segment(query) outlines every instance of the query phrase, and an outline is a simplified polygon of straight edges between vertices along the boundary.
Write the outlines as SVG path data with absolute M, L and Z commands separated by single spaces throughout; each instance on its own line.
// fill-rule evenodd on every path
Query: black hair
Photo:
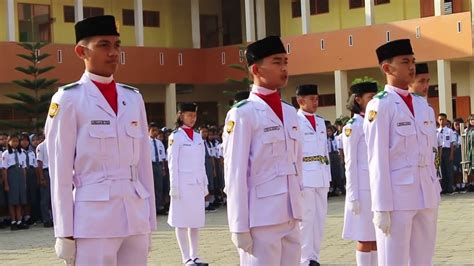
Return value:
M 7 143 L 7 147 L 8 151 L 10 154 L 14 152 L 14 149 L 10 146 L 9 142 L 13 139 L 17 138 L 19 142 L 20 140 L 20 139 L 18 135 L 16 134 L 10 134 L 9 136 L 8 134 Z M 20 142 L 15 150 L 20 153 L 21 153 L 21 151 Z
M 150 130 L 152 128 L 157 128 L 159 131 L 159 128 L 157 124 L 153 122 L 150 122 L 148 126 L 148 130 Z
M 19 137 L 19 143 L 20 141 L 19 145 L 21 149 L 21 141 L 26 140 L 28 141 L 28 144 L 26 148 L 27 150 L 30 147 L 31 143 L 28 133 L 21 133 L 21 135 Z
M 180 110 L 179 112 L 178 110 L 177 117 L 175 124 L 175 129 L 176 129 L 180 128 L 183 124 L 183 120 L 182 122 L 181 117 L 182 112 Z
M 443 113 L 439 113 L 438 116 L 438 117 L 442 116 L 441 117 L 447 118 L 447 114 Z

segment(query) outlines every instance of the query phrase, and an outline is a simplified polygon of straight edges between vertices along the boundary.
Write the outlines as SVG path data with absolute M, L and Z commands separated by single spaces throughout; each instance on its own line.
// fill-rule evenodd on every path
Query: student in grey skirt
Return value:
M 2 155 L 3 168 L 3 173 L 6 180 L 5 189 L 8 193 L 8 201 L 11 220 L 11 230 L 26 229 L 29 227 L 22 222 L 23 215 L 21 206 L 27 204 L 26 191 L 26 173 L 24 168 L 26 159 L 25 154 L 21 152 L 21 148 L 19 146 L 19 139 L 17 135 L 9 135 L 7 142 L 7 150 L 4 151 Z
M 34 150 L 30 149 L 31 142 L 28 133 L 22 133 L 20 137 L 20 145 L 22 152 L 25 156 L 26 174 L 27 203 L 24 209 L 24 222 L 29 225 L 32 225 L 37 218 L 39 218 L 39 189 L 37 180 L 38 178 L 36 172 L 36 155 Z

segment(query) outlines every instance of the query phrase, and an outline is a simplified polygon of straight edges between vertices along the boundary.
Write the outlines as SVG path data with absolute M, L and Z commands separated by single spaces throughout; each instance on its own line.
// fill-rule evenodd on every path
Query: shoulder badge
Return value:
M 52 104 L 51 102 L 49 109 L 48 114 L 50 118 L 53 118 L 58 114 L 59 110 L 59 104 L 53 102 Z
M 248 103 L 248 100 L 242 100 L 232 106 L 232 108 L 239 108 L 244 105 Z
M 348 120 L 346 124 L 346 125 L 350 125 L 354 123 L 356 121 L 354 120 L 356 119 L 352 118 Z
M 386 97 L 388 93 L 386 91 L 382 91 L 378 93 L 374 96 L 374 98 L 381 99 Z
M 346 137 L 350 137 L 352 133 L 352 129 L 348 127 L 346 127 L 344 132 L 345 132 Z
M 169 138 L 168 141 L 168 147 L 171 147 L 174 141 L 172 138 Z
M 376 118 L 377 114 L 377 112 L 373 110 L 371 110 L 370 112 L 369 110 L 368 116 L 368 120 L 369 122 L 373 122 Z
M 281 102 L 286 104 L 292 107 L 295 107 L 293 105 L 283 100 L 281 100 Z
M 230 120 L 227 122 L 226 129 L 227 133 L 230 134 L 232 133 L 235 126 L 235 121 Z
M 61 89 L 65 91 L 66 90 L 68 90 L 76 87 L 80 84 L 76 82 L 75 83 L 71 83 L 60 87 L 59 89 Z
M 119 84 L 120 86 L 126 89 L 131 90 L 135 92 L 139 93 L 139 90 L 136 88 L 135 87 L 124 84 Z

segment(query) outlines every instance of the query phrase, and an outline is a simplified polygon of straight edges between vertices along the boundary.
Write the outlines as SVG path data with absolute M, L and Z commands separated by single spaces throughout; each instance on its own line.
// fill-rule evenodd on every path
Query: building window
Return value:
M 329 13 L 329 0 L 311 0 L 309 1 L 310 5 L 310 15 L 316 15 L 318 14 Z M 292 16 L 293 18 L 297 17 L 301 17 L 301 0 L 292 0 Z
M 83 17 L 86 18 L 98 16 L 103 16 L 104 14 L 104 8 L 94 7 L 84 7 L 83 10 Z
M 134 26 L 134 10 L 127 9 L 123 9 L 122 12 L 122 17 L 123 25 L 126 26 Z
M 310 11 L 311 15 L 327 13 L 329 13 L 329 0 L 310 0 Z
M 301 1 L 299 0 L 292 0 L 292 16 L 293 18 L 300 17 L 301 17 Z
M 83 7 L 83 17 L 86 18 L 98 16 L 103 16 L 104 14 L 104 8 L 94 7 Z M 64 16 L 64 22 L 69 22 L 74 23 L 75 21 L 75 16 L 74 11 L 75 13 L 75 7 L 73 6 L 64 6 L 63 10 Z
M 144 10 L 143 13 L 143 25 L 146 27 L 160 27 L 160 15 L 159 11 L 148 11 Z
M 64 18 L 64 22 L 74 23 L 75 21 L 74 6 L 64 6 L 63 9 Z
M 19 3 L 18 6 L 18 17 L 19 39 L 20 42 L 35 42 L 39 41 L 46 42 L 51 42 L 51 26 L 50 9 L 49 5 L 39 5 L 35 4 Z
M 352 9 L 365 7 L 365 1 L 363 0 L 349 0 L 349 8 Z M 377 5 L 390 3 L 390 0 L 374 0 L 374 4 Z
M 159 11 L 148 11 L 144 10 L 143 13 L 143 25 L 146 27 L 160 27 L 160 15 Z M 134 10 L 128 9 L 123 9 L 122 11 L 122 15 L 123 25 L 126 26 L 134 26 Z

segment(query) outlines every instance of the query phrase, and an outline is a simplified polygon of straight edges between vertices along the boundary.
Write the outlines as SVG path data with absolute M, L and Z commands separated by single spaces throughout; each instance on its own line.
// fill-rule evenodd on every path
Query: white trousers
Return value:
M 77 248 L 76 253 L 76 265 L 112 266 L 119 265 L 141 265 L 146 266 L 147 264 L 149 241 L 149 234 L 145 234 L 141 235 L 135 235 L 127 237 L 107 238 L 80 238 L 76 239 Z
M 320 188 L 304 188 L 303 193 L 304 203 L 303 207 L 304 209 L 302 222 L 300 223 L 301 233 L 301 257 L 300 261 L 301 265 L 309 265 L 310 260 L 320 261 L 320 254 L 321 242 L 323 238 L 324 228 L 327 212 L 327 197 L 329 188 L 325 187 Z
M 376 228 L 376 234 L 378 254 L 378 265 L 382 266 L 387 265 L 433 265 L 432 259 L 434 255 L 435 244 L 436 240 L 437 220 L 438 209 L 421 209 L 423 210 L 405 211 L 391 211 L 391 233 L 387 237 L 380 229 Z
M 298 221 L 294 220 L 288 222 L 276 225 L 256 227 L 250 229 L 253 242 L 253 248 L 251 254 L 239 249 L 240 261 L 240 265 L 253 266 L 267 265 L 276 266 L 280 265 L 285 266 L 299 265 L 300 253 L 300 231 L 298 225 Z

